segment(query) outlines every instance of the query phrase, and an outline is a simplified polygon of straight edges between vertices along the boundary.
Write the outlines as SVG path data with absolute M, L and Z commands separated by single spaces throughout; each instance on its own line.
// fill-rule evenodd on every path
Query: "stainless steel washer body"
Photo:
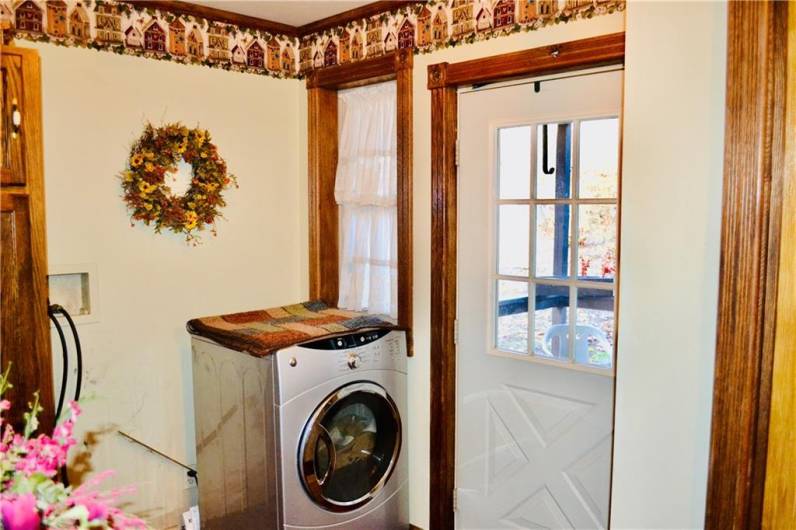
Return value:
M 283 349 L 271 356 L 259 359 L 234 351 L 199 337 L 193 337 L 195 404 L 200 507 L 203 528 L 290 529 L 328 528 L 374 530 L 406 529 L 409 524 L 408 509 L 406 425 L 406 349 L 404 332 L 380 330 L 356 333 Z

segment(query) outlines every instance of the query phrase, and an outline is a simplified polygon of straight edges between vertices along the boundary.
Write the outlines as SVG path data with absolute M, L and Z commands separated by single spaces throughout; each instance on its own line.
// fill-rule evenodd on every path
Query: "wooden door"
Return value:
M 0 362 L 4 371 L 11 362 L 11 380 L 13 387 L 8 396 L 14 403 L 12 421 L 19 421 L 26 405 L 38 390 L 44 411 L 40 417 L 43 429 L 49 429 L 53 420 L 52 370 L 47 309 L 47 269 L 44 208 L 39 57 L 35 51 L 3 45 L 0 56 L 1 64 L 0 101 L 2 105 L 0 127 L 0 267 L 2 274 L 0 282 Z

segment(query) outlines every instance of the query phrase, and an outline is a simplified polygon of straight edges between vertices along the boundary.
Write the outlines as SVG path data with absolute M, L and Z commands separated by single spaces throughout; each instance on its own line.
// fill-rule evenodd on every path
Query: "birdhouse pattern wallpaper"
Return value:
M 400 8 L 318 33 L 297 38 L 197 17 L 107 0 L 0 0 L 0 18 L 7 20 L 18 38 L 97 50 L 284 78 L 303 78 L 313 70 L 367 59 L 399 49 L 411 49 L 416 53 L 426 53 L 442 48 L 484 40 L 523 31 L 533 31 L 547 26 L 624 10 L 626 0 L 434 0 L 427 2 L 409 2 Z

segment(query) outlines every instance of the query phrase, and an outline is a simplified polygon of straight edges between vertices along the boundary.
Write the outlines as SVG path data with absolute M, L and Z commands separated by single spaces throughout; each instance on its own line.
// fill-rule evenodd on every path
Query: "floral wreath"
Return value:
M 226 164 L 220 156 L 207 131 L 199 128 L 190 129 L 178 123 L 157 127 L 148 124 L 140 138 L 132 146 L 127 169 L 121 175 L 125 203 L 131 211 L 131 226 L 137 221 L 142 221 L 147 225 L 153 224 L 156 234 L 165 228 L 173 232 L 186 234 L 186 241 L 197 242 L 197 232 L 204 230 L 207 225 L 212 225 L 211 232 L 216 235 L 215 219 L 221 215 L 220 209 L 226 205 L 222 193 L 231 184 L 238 187 L 235 177 L 227 172 Z M 166 174 L 177 170 L 177 165 L 182 160 L 192 166 L 192 179 L 189 189 L 181 196 L 174 195 L 165 180 Z

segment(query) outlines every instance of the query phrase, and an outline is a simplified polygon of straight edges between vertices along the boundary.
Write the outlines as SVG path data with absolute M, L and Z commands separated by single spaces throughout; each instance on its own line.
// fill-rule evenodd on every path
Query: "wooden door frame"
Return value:
M 544 46 L 527 50 L 456 63 L 439 63 L 428 66 L 428 88 L 431 92 L 431 174 L 432 186 L 431 351 L 430 494 L 430 530 L 454 528 L 455 447 L 456 351 L 454 341 L 454 323 L 456 316 L 457 240 L 457 170 L 455 158 L 457 131 L 457 90 L 460 86 L 498 81 L 512 78 L 551 74 L 600 66 L 624 64 L 624 32 Z
M 784 172 L 788 2 L 728 2 L 727 78 L 721 258 L 710 459 L 705 528 L 717 530 L 760 528 L 762 523 L 772 383 Z
M 782 216 L 776 320 L 768 446 L 766 467 L 767 471 L 764 495 L 762 528 L 796 528 L 796 511 L 793 506 L 796 495 L 796 478 L 785 470 L 792 469 L 793 449 L 796 445 L 796 432 L 792 429 L 796 420 L 796 386 L 792 385 L 796 373 L 796 9 L 788 9 L 788 31 L 785 130 L 791 132 L 785 136 L 785 167 L 783 177 Z

